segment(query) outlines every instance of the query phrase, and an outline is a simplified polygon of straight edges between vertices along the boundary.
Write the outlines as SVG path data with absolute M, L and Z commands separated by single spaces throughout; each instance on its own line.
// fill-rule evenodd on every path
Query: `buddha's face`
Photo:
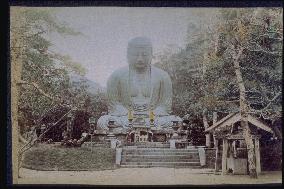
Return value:
M 138 45 L 134 46 L 129 46 L 127 56 L 129 64 L 133 66 L 134 68 L 138 70 L 142 70 L 146 69 L 148 65 L 150 65 L 152 57 L 152 47 L 140 45 L 140 46 Z

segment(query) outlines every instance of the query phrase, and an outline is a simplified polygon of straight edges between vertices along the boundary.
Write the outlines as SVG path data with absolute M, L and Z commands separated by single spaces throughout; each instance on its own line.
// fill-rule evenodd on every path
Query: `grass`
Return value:
M 30 150 L 25 153 L 22 165 L 22 167 L 31 169 L 40 170 L 52 170 L 67 171 L 73 170 L 77 171 L 84 170 L 103 170 L 114 169 L 116 168 L 115 163 L 115 150 L 108 148 L 93 148 L 92 153 L 91 150 L 86 148 L 68 148 L 59 146 L 44 144 L 40 144 L 35 147 L 31 148 Z

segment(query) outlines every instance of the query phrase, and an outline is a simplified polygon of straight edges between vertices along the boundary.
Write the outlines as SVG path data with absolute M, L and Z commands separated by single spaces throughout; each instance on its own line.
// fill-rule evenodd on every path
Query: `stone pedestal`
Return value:
M 116 164 L 119 165 L 121 164 L 121 160 L 122 148 L 116 148 Z
M 233 172 L 231 173 L 238 175 L 244 175 L 248 174 L 247 169 L 247 159 L 239 158 L 233 158 L 233 156 L 229 156 L 231 157 L 227 158 L 227 167 L 228 171 L 230 168 Z
M 112 120 L 110 121 L 109 122 L 109 126 L 108 124 L 109 131 L 107 135 L 107 139 L 105 140 L 110 141 L 110 145 L 112 149 L 115 149 L 116 147 L 116 141 L 117 141 L 116 137 L 113 133 L 114 129 L 118 127 L 115 125 L 114 126 L 114 121 Z
M 169 140 L 170 144 L 170 149 L 175 149 L 177 147 L 175 146 L 176 140 L 175 139 L 171 139 Z
M 110 140 L 111 148 L 114 149 L 116 148 L 116 145 L 117 139 L 114 138 Z

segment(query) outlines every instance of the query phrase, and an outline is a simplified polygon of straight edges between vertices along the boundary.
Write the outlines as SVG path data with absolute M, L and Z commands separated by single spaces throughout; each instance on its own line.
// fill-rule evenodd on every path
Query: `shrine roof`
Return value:
M 226 116 L 220 120 L 215 123 L 211 126 L 206 129 L 205 128 L 205 132 L 212 132 L 216 129 L 220 127 L 224 127 L 230 125 L 231 125 L 241 120 L 241 117 L 239 112 L 235 112 L 237 113 L 232 113 Z M 257 118 L 249 114 L 248 117 L 248 122 L 252 124 L 261 129 L 271 133 L 274 133 L 272 129 L 265 123 L 264 123 Z

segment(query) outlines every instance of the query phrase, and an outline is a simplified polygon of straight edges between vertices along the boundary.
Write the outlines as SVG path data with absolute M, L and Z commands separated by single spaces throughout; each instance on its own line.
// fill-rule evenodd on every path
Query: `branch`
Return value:
M 237 100 L 227 100 L 221 101 L 223 100 L 218 100 L 215 102 L 220 103 L 232 103 L 239 102 L 239 99 L 235 99 Z
M 247 48 L 245 49 L 252 52 L 260 52 L 272 55 L 276 55 L 280 56 L 280 53 L 276 51 L 270 51 L 272 52 L 262 49 L 255 50 Z
M 67 113 L 62 116 L 58 121 L 54 123 L 42 133 L 41 133 L 39 137 L 38 137 L 34 140 L 29 141 L 29 142 L 22 147 L 19 152 L 19 155 L 22 155 L 25 151 L 29 149 L 34 145 L 36 141 L 40 140 L 43 136 L 55 126 L 67 115 L 74 109 L 70 109 Z M 31 146 L 28 146 L 29 145 Z
M 249 47 L 245 48 L 245 49 L 252 52 L 260 52 L 272 55 L 278 55 L 279 57 L 280 53 L 281 52 L 275 51 L 268 51 L 262 48 L 258 43 L 254 42 L 250 42 L 251 44 L 255 44 L 257 49 L 247 48 Z
M 52 100 L 54 100 L 54 98 L 45 92 L 39 87 L 37 83 L 33 82 L 29 82 L 21 80 L 16 84 L 21 85 L 28 85 L 32 86 L 44 96 Z
M 239 49 L 237 54 L 234 56 L 233 55 L 234 61 L 239 61 L 240 56 L 241 56 L 244 49 L 243 47 L 239 47 L 241 48 Z M 235 66 L 235 68 L 239 68 L 237 67 Z
M 279 92 L 270 100 L 269 101 L 269 102 L 266 107 L 264 107 L 261 111 L 265 110 L 271 105 L 273 101 L 277 99 L 278 97 L 279 96 L 283 93 L 281 91 Z
M 267 114 L 269 110 L 268 109 L 269 107 L 272 103 L 274 101 L 283 93 L 281 91 L 279 92 L 270 100 L 269 101 L 269 102 L 263 109 L 259 110 L 257 110 L 250 108 L 250 112 L 248 113 L 258 114 L 262 115 L 264 118 L 264 113 L 265 113 Z
M 273 37 L 272 37 L 267 34 L 262 34 L 264 35 L 259 35 L 259 37 L 269 37 L 267 38 L 272 39 L 278 41 L 282 41 L 283 39 L 284 38 L 278 37 L 279 38 L 275 37 L 277 38 Z M 272 33 L 271 31 L 270 33 Z M 273 31 L 273 33 L 274 33 L 274 32 Z M 275 33 L 276 33 L 276 32 L 275 31 Z

